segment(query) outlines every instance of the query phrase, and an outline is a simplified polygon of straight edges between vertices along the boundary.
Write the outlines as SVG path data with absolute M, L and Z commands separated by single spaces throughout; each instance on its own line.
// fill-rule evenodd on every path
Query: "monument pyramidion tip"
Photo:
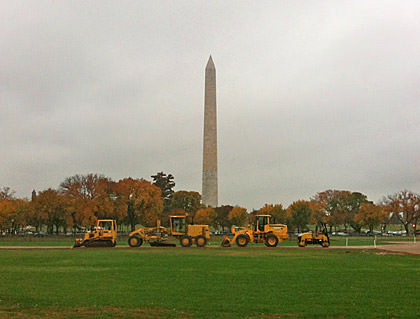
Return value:
M 207 69 L 215 69 L 215 67 L 213 61 L 212 56 L 210 55 L 206 68 Z

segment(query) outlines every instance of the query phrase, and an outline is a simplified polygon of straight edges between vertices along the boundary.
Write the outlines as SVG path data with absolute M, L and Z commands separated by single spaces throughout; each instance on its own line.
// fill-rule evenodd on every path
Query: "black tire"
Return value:
M 204 235 L 200 235 L 196 237 L 195 238 L 195 242 L 197 247 L 205 247 L 207 244 L 207 239 Z
M 186 235 L 185 235 L 180 238 L 180 243 L 182 247 L 190 247 L 192 244 L 192 238 L 190 236 Z
M 273 234 L 268 234 L 266 237 L 265 241 L 265 245 L 268 247 L 275 247 L 277 246 L 279 241 L 277 237 Z
M 143 239 L 136 235 L 129 237 L 128 242 L 129 246 L 132 247 L 138 247 L 142 245 L 143 241 Z
M 237 236 L 236 241 L 237 246 L 242 247 L 246 247 L 248 245 L 249 241 L 249 237 L 247 235 L 241 234 Z

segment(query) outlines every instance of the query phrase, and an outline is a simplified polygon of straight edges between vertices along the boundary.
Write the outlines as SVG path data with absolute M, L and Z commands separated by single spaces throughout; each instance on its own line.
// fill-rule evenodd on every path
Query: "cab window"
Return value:
M 268 225 L 268 217 L 266 216 L 262 216 L 258 217 L 258 230 L 260 231 L 264 231 L 264 227 L 267 223 Z
M 185 219 L 183 218 L 174 218 L 173 221 L 173 231 L 176 232 L 184 232 L 185 224 Z

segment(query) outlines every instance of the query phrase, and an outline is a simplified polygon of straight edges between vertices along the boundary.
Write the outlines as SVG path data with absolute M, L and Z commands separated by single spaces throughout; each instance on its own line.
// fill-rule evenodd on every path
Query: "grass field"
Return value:
M 50 237 L 45 237 L 41 238 L 37 237 L 0 237 L 0 246 L 72 246 L 74 243 L 74 237 L 56 236 L 52 236 Z M 374 237 L 360 236 L 351 236 L 347 238 L 347 242 L 349 246 L 373 246 L 374 242 Z M 377 236 L 377 245 L 382 245 L 394 241 L 413 241 L 413 237 L 383 237 Z M 346 245 L 346 237 L 330 236 L 331 246 L 344 246 Z M 223 236 L 213 236 L 208 244 L 211 246 L 220 246 Z M 281 246 L 297 246 L 297 240 L 295 237 L 278 244 Z M 118 240 L 118 246 L 128 246 L 127 241 L 128 237 L 120 237 Z M 177 240 L 171 240 L 178 245 L 179 245 Z M 251 247 L 254 244 L 250 244 Z M 257 245 L 263 245 L 262 243 Z
M 175 249 L 155 248 L 122 250 L 114 249 L 87 249 L 56 251 L 0 251 L 0 318 L 211 318 L 420 318 L 419 296 L 420 258 L 415 256 L 385 254 L 373 251 L 293 250 L 258 249 Z

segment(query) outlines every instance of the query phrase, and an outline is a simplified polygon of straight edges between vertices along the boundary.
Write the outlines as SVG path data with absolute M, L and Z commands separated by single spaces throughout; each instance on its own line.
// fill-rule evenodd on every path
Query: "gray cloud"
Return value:
M 288 204 L 329 188 L 349 189 L 366 193 L 372 201 L 403 188 L 419 191 L 419 129 L 420 66 L 419 62 L 420 4 L 415 1 L 345 1 L 327 1 L 316 3 L 309 1 L 229 2 L 169 1 L 92 1 L 86 2 L 39 1 L 35 2 L 1 2 L 0 7 L 0 111 L 1 155 L 0 186 L 10 186 L 21 196 L 28 196 L 33 188 L 38 190 L 57 186 L 65 177 L 78 173 L 99 172 L 116 179 L 128 176 L 148 178 L 161 169 L 176 176 L 177 189 L 201 190 L 201 173 L 204 70 L 209 53 L 213 55 L 217 70 L 219 145 L 219 190 L 221 203 L 257 208 L 267 202 Z

